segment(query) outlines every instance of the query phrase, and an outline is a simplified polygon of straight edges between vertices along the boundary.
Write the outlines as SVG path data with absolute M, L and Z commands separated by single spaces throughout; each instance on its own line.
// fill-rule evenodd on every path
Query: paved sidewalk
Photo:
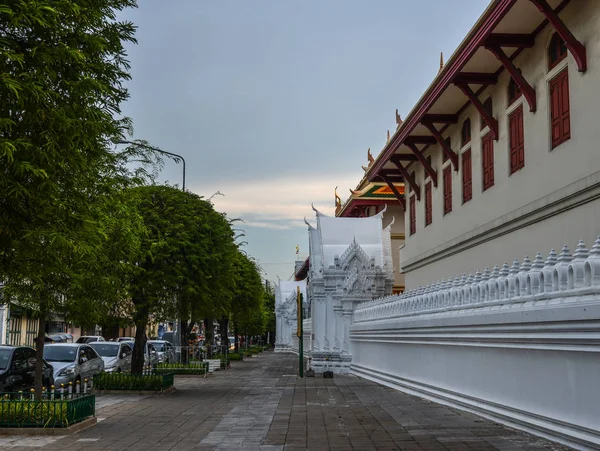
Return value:
M 508 429 L 487 420 L 396 391 L 353 376 L 337 376 L 333 379 L 312 378 L 300 379 L 296 378 L 297 356 L 267 352 L 243 362 L 234 362 L 231 370 L 216 373 L 208 378 L 176 378 L 177 391 L 169 396 L 119 397 L 104 396 L 99 398 L 97 415 L 101 421 L 96 426 L 72 436 L 45 438 L 0 438 L 0 449 L 25 450 L 41 447 L 45 450 L 112 450 L 203 450 L 220 451 L 235 450 L 256 451 L 321 450 L 430 450 L 503 450 L 562 450 L 566 448 L 526 434 Z

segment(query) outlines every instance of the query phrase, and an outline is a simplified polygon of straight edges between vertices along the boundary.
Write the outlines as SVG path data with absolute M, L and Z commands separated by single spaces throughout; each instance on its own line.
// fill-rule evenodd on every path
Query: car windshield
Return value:
M 94 348 L 98 354 L 102 357 L 115 357 L 118 355 L 119 345 L 113 344 L 105 344 L 101 342 L 94 342 L 89 345 Z
M 78 338 L 76 342 L 77 343 L 86 343 L 88 339 L 89 338 L 85 336 L 81 336 L 83 337 Z
M 48 345 L 44 347 L 44 359 L 51 362 L 74 362 L 76 358 L 77 352 L 77 347 L 73 346 L 48 346 Z
M 0 370 L 4 370 L 8 368 L 10 361 L 11 349 L 1 349 L 0 352 Z
M 152 344 L 157 352 L 164 352 L 165 350 L 165 343 L 155 342 L 150 343 Z

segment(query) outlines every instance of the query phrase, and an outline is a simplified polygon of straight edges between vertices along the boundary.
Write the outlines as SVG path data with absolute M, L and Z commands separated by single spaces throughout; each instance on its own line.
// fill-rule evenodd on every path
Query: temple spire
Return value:
M 403 122 L 403 121 L 400 115 L 399 114 L 398 109 L 396 109 L 396 118 L 397 130 L 399 129 Z

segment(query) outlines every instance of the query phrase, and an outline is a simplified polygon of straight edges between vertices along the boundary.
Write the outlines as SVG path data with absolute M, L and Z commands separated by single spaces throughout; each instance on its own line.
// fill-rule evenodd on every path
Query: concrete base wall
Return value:
M 600 296 L 592 294 L 568 299 L 555 298 L 543 301 L 468 308 L 462 310 L 355 323 L 351 329 L 353 356 L 351 373 L 403 391 L 476 413 L 503 423 L 582 449 L 598 449 L 600 443 Z

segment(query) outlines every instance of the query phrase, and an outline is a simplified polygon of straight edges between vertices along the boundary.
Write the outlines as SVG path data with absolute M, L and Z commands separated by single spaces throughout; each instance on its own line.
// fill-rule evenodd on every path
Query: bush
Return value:
M 172 372 L 161 374 L 139 375 L 134 375 L 127 373 L 101 373 L 94 377 L 94 385 L 96 389 L 103 390 L 129 390 L 152 391 L 161 391 L 172 386 L 174 381 Z
M 229 360 L 237 360 L 235 361 L 243 360 L 243 354 L 239 353 L 230 353 L 229 356 Z
M 54 400 L 46 399 L 41 401 L 37 401 L 26 398 L 22 399 L 13 399 L 5 398 L 0 400 L 0 426 L 7 427 L 66 427 L 70 425 L 81 421 L 95 414 L 95 395 L 84 395 L 62 400 L 58 399 Z
M 161 363 L 157 365 L 155 369 L 155 373 L 160 374 L 172 373 L 177 375 L 178 374 L 199 374 L 204 375 L 208 370 L 208 362 L 195 362 L 193 363 Z

